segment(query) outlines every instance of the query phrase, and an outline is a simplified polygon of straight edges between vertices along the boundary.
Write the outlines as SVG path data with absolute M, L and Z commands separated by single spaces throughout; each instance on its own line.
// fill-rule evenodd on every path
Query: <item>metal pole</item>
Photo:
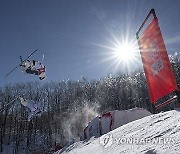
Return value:
M 145 19 L 140 27 L 136 33 L 136 38 L 139 39 L 139 33 L 149 18 L 151 14 L 152 14 L 154 18 L 157 18 L 156 14 L 154 9 L 151 9 L 149 13 Z

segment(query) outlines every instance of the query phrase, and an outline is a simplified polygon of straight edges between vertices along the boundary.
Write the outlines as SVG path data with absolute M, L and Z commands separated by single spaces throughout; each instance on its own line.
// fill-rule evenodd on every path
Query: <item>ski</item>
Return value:
M 23 60 L 22 59 L 21 57 L 21 63 L 19 64 L 9 72 L 7 73 L 5 77 L 6 77 L 19 67 L 21 64 L 34 54 L 38 49 L 37 49 L 31 53 L 28 57 Z
M 4 109 L 5 111 L 5 107 L 6 109 L 9 105 L 14 103 L 18 98 L 17 98 L 13 99 L 13 100 L 6 104 L 5 105 L 0 111 L 1 113 Z

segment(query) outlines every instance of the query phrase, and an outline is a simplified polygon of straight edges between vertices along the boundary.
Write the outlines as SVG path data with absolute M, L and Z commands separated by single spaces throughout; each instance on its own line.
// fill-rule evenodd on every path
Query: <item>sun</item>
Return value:
M 113 52 L 114 56 L 114 57 L 123 62 L 127 62 L 126 63 L 132 60 L 133 60 L 133 59 L 135 55 L 135 50 L 136 52 L 135 46 L 131 43 L 125 42 L 123 42 L 119 44 L 118 45 L 115 49 L 114 54 Z
M 106 63 L 107 64 L 105 69 L 107 72 L 110 71 L 113 73 L 118 72 L 130 72 L 139 67 L 141 62 L 140 63 L 139 54 L 139 49 L 137 45 L 137 40 L 134 39 L 136 38 L 131 38 L 125 35 L 125 37 L 119 38 L 114 35 L 112 35 L 112 38 L 108 38 L 108 40 L 107 42 L 102 44 L 98 43 L 95 43 L 93 44 L 99 47 L 100 47 L 102 55 L 101 56 L 101 61 L 100 61 L 96 64 L 102 64 Z

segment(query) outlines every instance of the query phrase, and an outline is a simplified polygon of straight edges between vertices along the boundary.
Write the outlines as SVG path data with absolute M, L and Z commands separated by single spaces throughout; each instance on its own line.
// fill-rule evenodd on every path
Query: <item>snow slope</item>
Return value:
M 99 138 L 91 138 L 88 142 L 83 141 L 77 142 L 55 153 L 56 154 L 66 154 L 64 153 L 73 154 L 105 154 L 103 153 L 112 154 L 168 154 L 180 154 L 180 111 L 176 110 L 171 110 L 173 111 L 164 112 L 146 117 L 129 123 L 122 126 L 114 130 L 109 133 L 104 135 Z

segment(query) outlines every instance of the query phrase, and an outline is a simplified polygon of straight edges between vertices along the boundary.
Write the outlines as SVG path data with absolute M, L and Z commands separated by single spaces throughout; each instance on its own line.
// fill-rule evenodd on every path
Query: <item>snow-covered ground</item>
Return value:
M 66 154 L 64 153 L 73 154 L 129 154 L 180 154 L 180 110 L 173 110 L 171 111 L 164 112 L 157 114 L 151 115 L 124 125 L 104 135 L 99 138 L 91 138 L 88 142 L 83 141 L 77 142 L 55 153 L 56 154 Z

